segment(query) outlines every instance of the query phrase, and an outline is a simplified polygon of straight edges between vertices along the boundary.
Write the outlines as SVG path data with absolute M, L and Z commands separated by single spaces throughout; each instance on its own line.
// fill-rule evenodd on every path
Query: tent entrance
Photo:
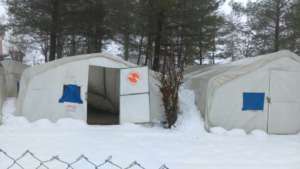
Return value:
M 95 125 L 99 124 L 104 125 L 119 124 L 120 113 L 119 108 L 119 99 L 120 77 L 120 71 L 119 69 L 99 67 L 100 66 L 89 66 L 88 84 L 87 103 L 87 123 L 91 125 Z
M 276 71 L 271 71 L 270 90 L 270 94 L 271 102 L 269 106 L 268 128 L 268 132 L 272 134 L 292 134 L 296 133 L 300 131 L 300 92 L 299 88 L 300 80 L 300 75 L 299 77 L 300 72 Z

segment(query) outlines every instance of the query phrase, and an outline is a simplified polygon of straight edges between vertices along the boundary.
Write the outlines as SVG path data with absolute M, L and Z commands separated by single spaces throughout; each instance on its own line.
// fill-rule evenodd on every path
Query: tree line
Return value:
M 299 25 L 300 19 L 300 0 L 258 0 L 256 1 L 248 2 L 245 7 L 238 3 L 231 3 L 233 10 L 231 17 L 229 17 L 229 21 L 232 25 L 229 30 L 233 33 L 229 33 L 229 41 L 225 42 L 228 53 L 227 54 L 237 58 L 238 56 L 251 57 L 272 52 L 275 52 L 283 49 L 287 49 L 300 54 L 300 35 L 299 33 L 300 29 Z
M 222 22 L 222 18 L 217 13 L 218 8 L 222 4 L 223 0 L 140 0 L 136 1 L 128 0 L 20 0 L 6 0 L 10 16 L 9 26 L 13 31 L 13 36 L 18 37 L 19 43 L 36 43 L 40 45 L 43 54 L 48 62 L 66 56 L 88 53 L 101 52 L 105 47 L 107 42 L 114 41 L 122 45 L 123 57 L 126 61 L 130 59 L 141 65 L 148 65 L 154 70 L 158 70 L 162 69 L 163 65 L 164 56 L 172 53 L 176 59 L 176 63 L 191 62 L 197 57 L 202 59 L 208 51 L 214 50 L 216 36 L 218 29 L 218 25 Z
M 167 57 L 172 57 L 180 68 L 188 64 L 194 64 L 196 59 L 198 64 L 202 64 L 204 58 L 209 58 L 213 64 L 215 57 L 231 57 L 235 59 L 242 57 L 250 57 L 283 49 L 289 49 L 300 54 L 300 37 L 299 33 L 300 27 L 300 0 L 265 0 L 249 1 L 246 6 L 233 1 L 230 3 L 233 9 L 232 13 L 228 15 L 223 14 L 218 10 L 225 0 L 95 0 L 6 0 L 10 19 L 7 27 L 11 29 L 16 42 L 23 51 L 31 44 L 39 44 L 46 61 L 50 61 L 67 56 L 89 53 L 100 52 L 105 48 L 107 43 L 114 41 L 122 45 L 123 59 L 133 61 L 140 65 L 147 65 L 157 71 L 163 71 Z

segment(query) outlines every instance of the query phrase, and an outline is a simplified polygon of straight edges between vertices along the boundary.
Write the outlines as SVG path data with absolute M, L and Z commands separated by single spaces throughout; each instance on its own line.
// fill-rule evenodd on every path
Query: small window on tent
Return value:
M 63 88 L 63 96 L 59 99 L 59 103 L 69 102 L 70 103 L 75 103 L 82 104 L 83 102 L 81 98 L 81 90 L 80 86 L 75 85 L 71 84 L 67 85 L 64 85 Z
M 243 106 L 242 110 L 245 111 L 262 111 L 264 110 L 265 94 L 266 93 L 251 93 L 247 92 L 249 93 L 243 93 Z

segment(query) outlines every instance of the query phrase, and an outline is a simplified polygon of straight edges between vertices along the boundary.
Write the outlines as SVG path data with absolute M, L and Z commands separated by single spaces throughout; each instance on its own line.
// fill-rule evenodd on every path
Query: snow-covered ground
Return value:
M 300 135 L 286 136 L 270 136 L 261 131 L 255 131 L 248 135 L 241 130 L 226 131 L 221 128 L 215 128 L 212 133 L 205 132 L 202 121 L 194 104 L 194 97 L 193 93 L 187 90 L 182 90 L 180 94 L 180 104 L 182 112 L 177 127 L 171 130 L 163 129 L 159 127 L 146 127 L 137 125 L 129 124 L 118 126 L 88 126 L 83 121 L 79 121 L 68 119 L 63 119 L 54 124 L 46 120 L 41 120 L 34 123 L 29 123 L 21 117 L 15 117 L 11 115 L 14 110 L 15 99 L 12 98 L 7 100 L 4 106 L 4 124 L 0 128 L 0 148 L 6 151 L 13 156 L 17 157 L 27 149 L 33 152 L 39 157 L 46 160 L 54 155 L 58 155 L 63 159 L 67 161 L 74 161 L 79 155 L 84 154 L 91 160 L 97 163 L 103 162 L 108 156 L 113 155 L 113 161 L 123 166 L 128 166 L 128 164 L 135 160 L 148 169 L 158 169 L 162 164 L 166 164 L 170 169 L 300 169 Z M 10 161 L 4 159 L 0 153 L 0 169 L 5 169 L 7 165 Z M 32 159 L 26 158 L 19 163 L 28 165 L 29 167 L 33 165 L 37 166 L 37 163 L 32 163 Z M 92 168 L 83 165 L 77 168 L 83 169 Z

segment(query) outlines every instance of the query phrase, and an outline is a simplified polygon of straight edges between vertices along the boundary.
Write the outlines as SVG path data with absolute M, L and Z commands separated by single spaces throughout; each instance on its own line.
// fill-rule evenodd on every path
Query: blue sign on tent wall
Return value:
M 63 88 L 63 96 L 59 99 L 59 103 L 69 102 L 70 103 L 75 103 L 82 104 L 83 102 L 80 95 L 81 91 L 80 86 L 75 85 L 71 84 L 67 85 L 64 85 Z
M 242 110 L 245 111 L 251 110 L 254 111 L 262 111 L 264 110 L 265 94 L 266 93 L 255 93 L 245 92 L 247 93 L 243 93 L 243 106 Z

